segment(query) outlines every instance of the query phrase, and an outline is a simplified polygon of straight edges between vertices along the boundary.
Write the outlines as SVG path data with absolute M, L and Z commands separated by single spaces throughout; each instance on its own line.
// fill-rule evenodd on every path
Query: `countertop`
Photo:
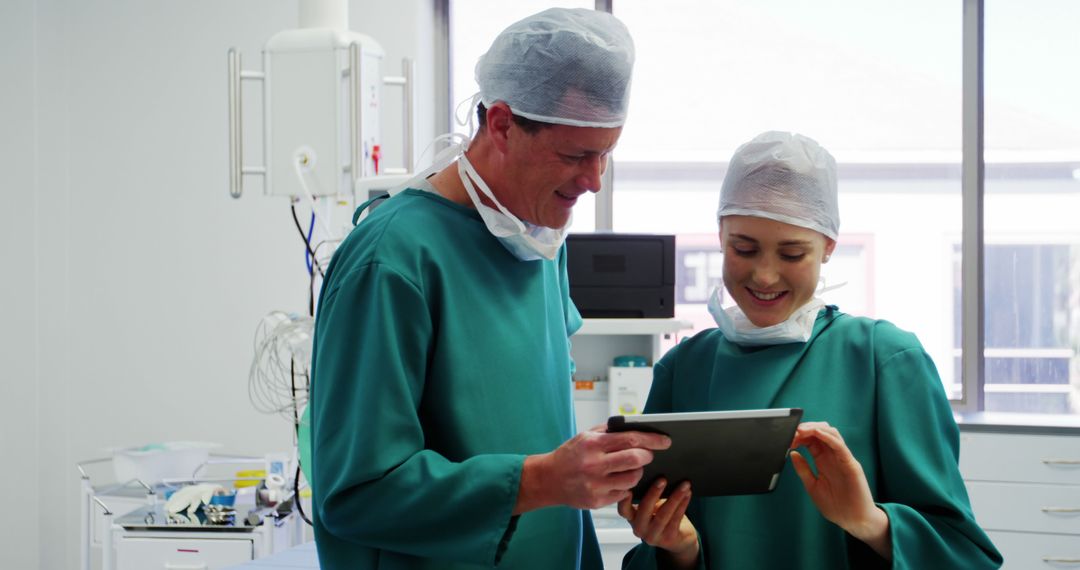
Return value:
M 1002 412 L 978 412 L 974 413 L 953 414 L 962 432 L 1003 433 L 1008 433 L 1038 435 L 1080 435 L 1080 416 L 1074 415 L 1006 413 Z

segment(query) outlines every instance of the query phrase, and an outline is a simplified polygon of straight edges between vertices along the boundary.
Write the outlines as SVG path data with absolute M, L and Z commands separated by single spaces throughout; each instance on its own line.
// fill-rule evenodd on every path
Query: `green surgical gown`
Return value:
M 804 409 L 803 421 L 826 421 L 838 429 L 865 472 L 874 500 L 889 515 L 894 569 L 978 569 L 999 567 L 1003 559 L 975 521 L 958 467 L 958 430 L 935 366 L 916 338 L 887 322 L 845 315 L 831 306 L 819 312 L 810 342 L 746 348 L 727 341 L 717 329 L 706 330 L 676 346 L 657 364 L 646 413 L 793 407 Z M 867 546 L 823 518 L 811 500 L 788 461 L 775 490 L 768 494 L 692 499 L 687 512 L 702 542 L 703 566 L 710 569 L 840 570 L 847 568 L 890 568 Z M 642 543 L 624 559 L 624 568 L 656 568 L 655 551 Z
M 316 543 L 322 570 L 475 569 L 479 568 L 598 569 L 603 566 L 589 513 L 574 509 L 554 506 L 512 517 L 525 455 L 549 452 L 574 435 L 569 337 L 582 323 L 569 298 L 564 247 L 555 260 L 519 261 L 490 234 L 476 211 L 451 202 L 434 193 L 410 189 L 385 201 L 354 229 L 335 254 L 325 275 L 316 322 L 311 401 L 313 488 Z

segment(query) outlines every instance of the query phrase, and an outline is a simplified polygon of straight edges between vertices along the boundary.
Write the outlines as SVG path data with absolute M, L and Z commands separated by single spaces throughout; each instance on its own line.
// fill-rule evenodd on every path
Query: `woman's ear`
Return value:
M 836 245 L 836 241 L 830 238 L 826 237 L 825 242 L 826 240 L 824 252 L 822 259 L 822 263 L 827 263 L 831 257 Z

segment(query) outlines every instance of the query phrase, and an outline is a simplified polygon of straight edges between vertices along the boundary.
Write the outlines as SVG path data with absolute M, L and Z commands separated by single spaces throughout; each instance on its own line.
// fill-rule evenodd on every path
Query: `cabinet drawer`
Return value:
M 984 529 L 1067 534 L 1080 534 L 1080 486 L 1070 486 L 979 482 L 968 481 L 967 486 L 976 519 Z M 1072 538 L 1080 547 L 1080 537 Z
M 1067 484 L 1080 484 L 1080 437 L 977 433 L 961 433 L 960 470 L 965 480 Z
M 987 533 L 1004 558 L 1003 570 L 1064 569 L 1080 569 L 1080 538 L 1073 536 L 991 531 Z
M 173 538 L 131 538 L 125 537 L 117 542 L 116 570 L 214 570 L 241 564 L 253 559 L 253 543 L 250 537 L 231 539 L 185 539 L 181 537 Z

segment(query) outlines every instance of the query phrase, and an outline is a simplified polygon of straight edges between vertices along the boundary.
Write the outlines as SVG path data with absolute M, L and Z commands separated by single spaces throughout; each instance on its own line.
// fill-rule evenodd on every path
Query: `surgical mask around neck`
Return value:
M 474 206 L 480 214 L 490 233 L 499 240 L 504 247 L 520 260 L 529 261 L 541 259 L 553 260 L 565 240 L 572 218 L 562 228 L 556 229 L 540 226 L 518 219 L 496 199 L 493 193 L 468 160 L 463 152 L 458 158 L 458 170 L 459 176 Z M 491 208 L 482 202 L 478 193 L 478 188 L 497 208 Z
M 810 339 L 818 313 L 825 304 L 821 299 L 815 297 L 801 307 L 797 309 L 783 322 L 766 327 L 758 327 L 752 323 L 737 304 L 724 310 L 721 304 L 721 287 L 715 287 L 709 298 L 708 309 L 719 329 L 727 340 L 736 344 L 750 346 L 773 345 L 792 343 L 805 343 Z
M 452 133 L 441 135 L 431 142 L 430 148 L 436 143 L 445 141 L 448 146 L 434 156 L 432 164 L 405 183 L 402 187 L 418 187 L 419 183 L 457 160 L 459 177 L 474 206 L 481 216 L 488 230 L 509 251 L 520 260 L 529 261 L 541 259 L 553 260 L 565 240 L 572 216 L 563 228 L 555 229 L 539 226 L 520 220 L 507 210 L 495 197 L 490 189 L 466 157 L 474 128 L 472 122 L 473 112 L 481 95 L 477 93 L 458 106 L 454 116 L 460 126 L 467 126 L 470 134 Z M 480 199 L 477 188 L 495 204 L 497 210 L 485 205 Z

